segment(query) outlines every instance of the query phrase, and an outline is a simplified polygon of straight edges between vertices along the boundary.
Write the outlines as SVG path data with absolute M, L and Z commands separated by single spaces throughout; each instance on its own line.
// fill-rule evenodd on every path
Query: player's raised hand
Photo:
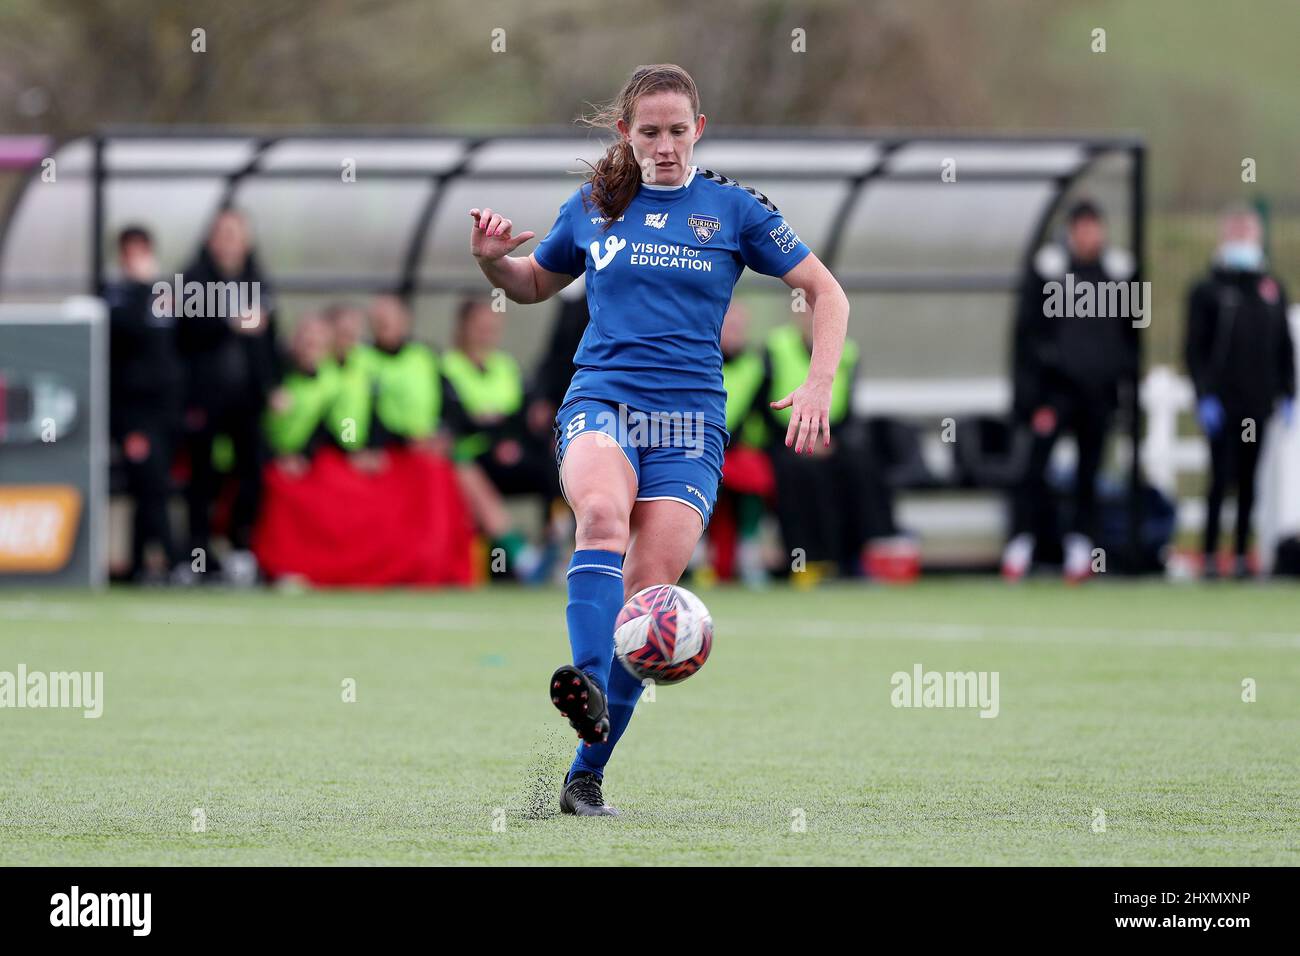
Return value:
M 511 220 L 488 208 L 481 209 L 475 208 L 469 211 L 469 215 L 474 221 L 471 232 L 471 252 L 477 258 L 483 260 L 497 260 L 509 254 L 520 245 L 535 236 L 534 231 L 526 231 L 516 236 L 511 235 L 512 224 Z
M 775 410 L 791 408 L 791 415 L 785 438 L 786 447 L 793 446 L 796 454 L 803 453 L 813 454 L 820 431 L 824 446 L 829 447 L 830 438 L 829 412 L 831 401 L 832 385 L 806 381 L 782 399 L 769 404 Z

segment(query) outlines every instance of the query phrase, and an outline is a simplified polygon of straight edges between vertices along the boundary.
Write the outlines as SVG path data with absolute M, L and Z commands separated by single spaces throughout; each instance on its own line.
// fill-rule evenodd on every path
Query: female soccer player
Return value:
M 736 282 L 746 266 L 800 289 L 813 312 L 814 344 L 808 378 L 772 407 L 792 409 L 785 445 L 811 453 L 819 437 L 828 445 L 832 384 L 845 337 L 849 304 L 838 283 L 764 195 L 721 175 L 691 166 L 692 150 L 705 129 L 696 84 L 675 64 L 637 67 L 617 98 L 588 122 L 617 131 L 617 140 L 592 169 L 589 179 L 563 204 L 554 225 L 531 256 L 509 255 L 536 233 L 512 234 L 513 221 L 493 209 L 472 209 L 471 251 L 486 278 L 516 303 L 540 303 L 585 273 L 590 322 L 574 358 L 576 374 L 555 419 L 561 487 L 576 516 L 576 548 L 568 573 L 567 625 L 574 663 L 559 667 L 548 684 L 548 694 L 582 740 L 561 792 L 561 811 L 586 816 L 617 815 L 601 795 L 604 770 L 643 689 L 622 666 L 613 666 L 613 625 L 626 598 L 649 586 L 678 582 L 713 509 L 727 440 L 719 331 Z

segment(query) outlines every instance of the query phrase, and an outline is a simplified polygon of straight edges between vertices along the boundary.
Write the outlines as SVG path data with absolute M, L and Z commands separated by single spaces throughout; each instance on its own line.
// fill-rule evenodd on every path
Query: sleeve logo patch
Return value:
M 782 253 L 789 253 L 799 244 L 800 240 L 788 223 L 783 219 L 778 227 L 770 231 L 770 237 Z
M 708 242 L 721 227 L 720 220 L 715 217 L 696 214 L 691 214 L 688 218 L 688 225 L 692 230 L 697 239 L 701 242 Z

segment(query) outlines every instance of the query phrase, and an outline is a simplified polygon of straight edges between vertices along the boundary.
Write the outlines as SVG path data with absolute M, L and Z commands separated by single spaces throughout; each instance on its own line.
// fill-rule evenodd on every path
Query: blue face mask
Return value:
M 1240 271 L 1255 272 L 1262 271 L 1264 266 L 1264 256 L 1262 248 L 1257 244 L 1247 241 L 1230 241 L 1222 244 L 1218 251 L 1218 260 L 1220 264 L 1227 268 Z

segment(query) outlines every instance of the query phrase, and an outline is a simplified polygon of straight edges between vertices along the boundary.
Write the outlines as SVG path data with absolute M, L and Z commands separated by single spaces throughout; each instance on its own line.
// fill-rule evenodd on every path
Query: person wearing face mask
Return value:
M 1207 501 L 1204 536 L 1205 576 L 1216 577 L 1221 507 L 1225 494 L 1234 487 L 1238 496 L 1233 571 L 1238 578 L 1249 575 L 1246 556 L 1250 536 L 1256 472 L 1267 422 L 1277 408 L 1287 428 L 1293 424 L 1296 386 L 1293 345 L 1287 319 L 1287 293 L 1279 280 L 1270 273 L 1263 249 L 1263 228 L 1258 214 L 1248 207 L 1233 207 L 1220 220 L 1220 241 L 1208 274 L 1193 286 L 1188 301 L 1185 361 L 1196 392 L 1196 415 L 1210 445 L 1211 477 Z

